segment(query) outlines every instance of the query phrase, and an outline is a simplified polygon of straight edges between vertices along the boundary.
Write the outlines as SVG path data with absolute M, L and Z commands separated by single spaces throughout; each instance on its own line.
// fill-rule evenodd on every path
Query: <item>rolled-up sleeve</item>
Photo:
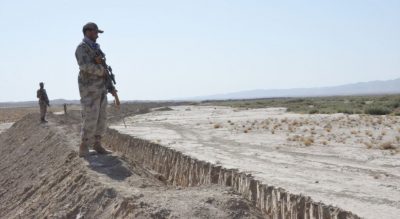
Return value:
M 79 67 L 80 70 L 86 73 L 99 76 L 103 76 L 104 72 L 104 68 L 101 64 L 97 64 L 93 63 L 89 56 L 85 50 L 82 46 L 78 46 L 76 50 L 75 54 Z

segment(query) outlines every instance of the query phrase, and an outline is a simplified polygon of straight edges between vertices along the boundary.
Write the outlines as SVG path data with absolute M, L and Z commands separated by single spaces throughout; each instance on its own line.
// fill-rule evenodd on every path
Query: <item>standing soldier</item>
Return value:
M 94 23 L 87 23 L 83 28 L 84 39 L 77 47 L 75 54 L 79 67 L 79 73 L 78 82 L 80 95 L 81 99 L 80 100 L 82 108 L 82 117 L 81 142 L 79 149 L 79 156 L 82 157 L 89 155 L 89 147 L 92 146 L 95 151 L 100 154 L 105 154 L 110 153 L 101 146 L 101 139 L 106 129 L 106 118 L 107 96 L 106 82 L 107 72 L 105 68 L 102 64 L 104 57 L 104 53 L 100 50 L 100 46 L 96 42 L 99 33 L 103 33 L 103 31 L 98 29 L 98 26 Z
M 45 120 L 47 109 L 47 107 L 50 106 L 48 97 L 45 89 L 44 88 L 44 83 L 42 82 L 40 82 L 40 88 L 41 89 L 37 90 L 37 98 L 39 99 L 40 113 L 40 121 L 43 123 L 47 122 L 46 118 Z

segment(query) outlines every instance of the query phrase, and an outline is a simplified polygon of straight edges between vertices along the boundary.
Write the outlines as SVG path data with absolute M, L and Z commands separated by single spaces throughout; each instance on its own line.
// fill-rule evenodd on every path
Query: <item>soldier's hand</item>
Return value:
M 102 58 L 101 56 L 97 56 L 96 58 L 95 56 L 95 63 L 98 64 L 102 64 L 103 59 Z

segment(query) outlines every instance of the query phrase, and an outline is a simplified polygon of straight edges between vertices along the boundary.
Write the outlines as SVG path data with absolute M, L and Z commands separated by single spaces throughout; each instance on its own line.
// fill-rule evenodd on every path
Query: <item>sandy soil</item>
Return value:
M 37 114 L 28 115 L 0 135 L 0 218 L 147 218 L 261 218 L 260 213 L 247 201 L 243 199 L 229 188 L 214 185 L 205 187 L 177 188 L 166 184 L 158 179 L 155 174 L 133 163 L 124 161 L 119 154 L 105 155 L 93 155 L 87 159 L 82 159 L 77 156 L 77 148 L 79 141 L 79 112 L 71 113 L 66 116 L 50 115 L 48 124 L 39 124 Z
M 39 112 L 39 107 L 21 107 L 19 108 L 0 108 L 0 123 L 7 123 L 14 122 L 20 119 L 26 115 L 30 113 L 35 113 Z
M 17 121 L 29 114 L 36 113 L 34 114 L 39 113 L 40 109 L 39 110 L 39 106 L 35 107 L 18 107 L 14 108 L 10 107 L 0 107 L 0 123 L 8 123 Z M 63 107 L 61 106 L 52 106 L 48 108 L 48 112 L 50 113 L 63 111 Z M 79 105 L 68 105 L 68 109 L 71 110 L 77 110 L 81 109 Z
M 6 130 L 12 126 L 13 125 L 12 121 L 11 123 L 0 123 L 0 133 L 4 132 Z
M 400 160 L 399 145 L 400 117 L 390 116 L 345 115 L 341 114 L 327 115 L 307 115 L 287 113 L 281 108 L 248 110 L 208 106 L 179 106 L 170 111 L 166 110 L 126 118 L 127 128 L 122 124 L 115 124 L 112 128 L 124 133 L 156 142 L 183 152 L 199 159 L 220 164 L 229 168 L 234 168 L 251 173 L 259 179 L 268 184 L 284 188 L 293 193 L 309 195 L 315 200 L 343 208 L 366 218 L 397 218 L 400 214 Z

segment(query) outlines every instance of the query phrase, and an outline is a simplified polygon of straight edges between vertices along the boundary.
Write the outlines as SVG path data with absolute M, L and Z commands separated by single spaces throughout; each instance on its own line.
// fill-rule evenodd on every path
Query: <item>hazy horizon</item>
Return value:
M 3 91 L 0 95 L 0 102 L 36 100 L 36 90 L 40 81 L 44 81 L 50 99 L 79 100 L 77 81 L 78 69 L 74 55 L 75 49 L 82 38 L 82 25 L 89 21 L 95 22 L 106 32 L 100 35 L 98 41 L 106 54 L 108 63 L 113 67 L 121 100 L 165 100 L 259 89 L 278 89 L 323 87 L 379 80 L 392 80 L 400 77 L 400 31 L 398 27 L 400 20 L 400 2 L 389 0 L 380 1 L 364 0 L 324 2 L 320 1 L 172 1 L 121 1 L 117 2 L 99 1 L 94 2 L 38 0 L 38 1 L 0 2 L 0 21 L 2 32 L 0 63 L 2 67 L 0 71 Z
M 400 77 L 395 79 L 384 80 L 364 81 L 347 84 L 328 86 L 306 87 L 300 87 L 277 89 L 257 89 L 247 90 L 233 91 L 221 93 L 216 93 L 209 95 L 204 95 L 187 97 L 183 97 L 167 99 L 124 99 L 123 101 L 171 101 L 189 101 L 210 100 L 214 99 L 219 101 L 221 98 L 217 96 L 232 95 L 239 95 L 239 97 L 235 97 L 223 98 L 222 99 L 247 99 L 270 98 L 278 98 L 291 97 L 295 98 L 306 97 L 314 97 L 337 96 L 344 96 L 353 95 L 357 96 L 370 95 L 389 95 L 400 94 L 400 88 L 395 91 L 384 92 L 377 92 L 363 93 L 361 90 L 361 93 L 347 94 L 339 93 L 325 94 L 327 93 L 320 94 L 316 93 L 312 95 L 298 95 L 294 94 L 290 95 L 284 95 L 288 92 L 284 92 L 283 95 L 279 95 L 273 96 L 269 95 L 262 97 L 240 97 L 247 92 L 263 91 L 293 91 L 292 93 L 302 89 L 310 90 L 317 89 L 324 89 L 335 88 L 344 86 L 361 84 L 378 82 L 382 82 L 386 83 L 392 81 L 400 81 Z M 4 101 L 0 103 L 6 103 L 31 102 L 35 102 L 38 100 L 25 100 L 23 101 Z M 51 100 L 79 101 L 79 97 L 76 99 L 52 98 Z M 113 101 L 112 96 L 107 101 L 112 102 Z

